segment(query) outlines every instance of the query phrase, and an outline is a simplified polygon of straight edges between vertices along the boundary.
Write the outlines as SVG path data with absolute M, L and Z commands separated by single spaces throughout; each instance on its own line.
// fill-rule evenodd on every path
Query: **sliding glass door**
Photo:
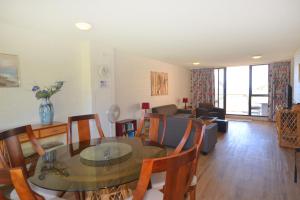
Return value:
M 249 66 L 239 66 L 237 67 L 227 67 L 226 70 L 226 112 L 227 114 L 244 115 L 248 115 L 249 113 Z
M 216 69 L 214 70 L 215 82 L 215 107 L 221 108 L 225 108 L 225 94 L 224 96 L 225 90 L 225 68 L 219 68 L 221 69 Z
M 245 66 L 229 67 L 217 69 L 214 70 L 215 78 L 215 107 L 223 108 L 226 110 L 226 114 L 238 115 L 261 116 L 268 116 L 268 71 L 269 65 L 251 65 L 249 66 Z
M 251 113 L 249 113 L 253 116 L 267 116 L 268 114 L 268 65 L 253 65 L 255 66 L 250 66 L 250 76 L 251 80 L 250 97 L 250 105 Z

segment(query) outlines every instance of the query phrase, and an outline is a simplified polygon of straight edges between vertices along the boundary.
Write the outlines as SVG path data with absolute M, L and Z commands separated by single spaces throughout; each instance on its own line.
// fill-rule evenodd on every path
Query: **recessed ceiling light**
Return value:
M 198 62 L 193 62 L 192 64 L 196 66 L 201 64 Z
M 256 55 L 251 57 L 254 59 L 259 59 L 263 57 L 260 55 Z
M 78 29 L 86 31 L 86 30 L 90 30 L 92 26 L 91 25 L 91 24 L 84 22 L 79 22 L 75 24 L 75 25 Z

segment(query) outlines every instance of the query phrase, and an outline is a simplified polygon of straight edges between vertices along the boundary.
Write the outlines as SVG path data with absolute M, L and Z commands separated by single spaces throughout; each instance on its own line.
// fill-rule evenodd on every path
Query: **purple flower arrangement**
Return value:
M 34 86 L 33 85 L 32 90 L 35 94 L 35 97 L 38 99 L 49 99 L 51 96 L 60 91 L 61 88 L 63 87 L 64 81 L 57 81 L 57 82 L 49 87 L 46 87 L 42 89 L 38 86 Z

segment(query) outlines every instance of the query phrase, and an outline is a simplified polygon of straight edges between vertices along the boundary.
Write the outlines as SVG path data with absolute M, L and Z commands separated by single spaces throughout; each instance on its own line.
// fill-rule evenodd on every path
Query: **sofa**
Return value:
M 179 118 L 189 118 L 193 117 L 192 112 L 191 110 L 178 109 L 178 107 L 174 104 L 169 104 L 171 105 L 166 105 L 157 107 L 153 107 L 152 109 L 152 113 L 164 114 L 168 117 L 172 117 L 171 116 Z
M 214 105 L 210 103 L 199 103 L 199 105 L 197 109 L 196 110 L 196 116 L 197 118 L 201 116 L 217 117 L 219 119 L 225 119 L 225 110 L 221 108 L 214 107 Z
M 175 109 L 176 106 L 166 105 L 168 106 L 163 106 L 157 107 L 152 109 L 152 112 L 163 114 L 167 115 L 167 125 L 164 139 L 163 144 L 168 147 L 175 148 L 177 147 L 183 136 L 187 126 L 189 120 L 191 116 L 191 113 L 185 112 L 180 111 L 180 109 Z M 217 136 L 218 128 L 217 124 L 213 123 L 208 125 L 207 124 L 205 131 L 201 150 L 203 154 L 206 154 L 213 150 L 217 141 Z M 183 149 L 188 149 L 193 145 L 193 141 L 195 132 L 193 129 Z M 160 123 L 159 132 L 159 141 L 162 136 L 163 125 L 164 124 Z

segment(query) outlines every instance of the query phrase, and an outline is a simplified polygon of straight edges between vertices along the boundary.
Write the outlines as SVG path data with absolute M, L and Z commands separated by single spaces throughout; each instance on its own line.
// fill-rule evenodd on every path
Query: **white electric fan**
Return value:
M 112 104 L 108 110 L 107 109 L 106 115 L 107 113 L 107 118 L 110 123 L 110 134 L 112 137 L 112 135 L 114 128 L 114 123 L 116 122 L 120 115 L 120 107 L 118 105 L 114 104 L 113 105 Z

